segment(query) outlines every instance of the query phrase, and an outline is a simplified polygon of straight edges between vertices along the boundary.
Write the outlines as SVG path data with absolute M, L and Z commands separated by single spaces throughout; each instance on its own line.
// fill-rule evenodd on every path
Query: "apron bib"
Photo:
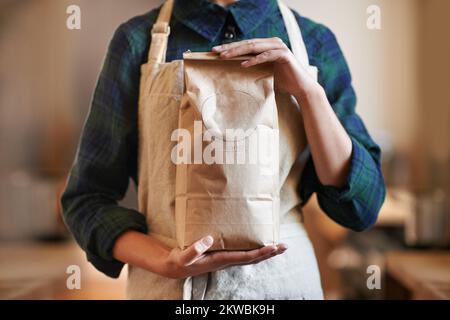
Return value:
M 301 203 L 297 190 L 303 168 L 308 155 L 307 143 L 300 108 L 294 98 L 286 94 L 275 92 L 275 98 L 278 109 L 279 142 L 279 170 L 280 218 L 279 241 L 288 245 L 289 249 L 283 254 L 255 265 L 238 266 L 182 280 L 166 278 L 134 266 L 129 266 L 127 289 L 127 297 L 132 299 L 322 299 L 323 296 L 317 264 L 313 249 L 302 222 Z M 176 167 L 171 158 L 171 154 L 177 142 L 171 140 L 172 132 L 178 128 L 179 112 L 184 89 L 184 60 L 176 60 L 169 63 L 165 62 L 168 38 L 170 31 L 169 24 L 173 6 L 173 0 L 167 0 L 162 7 L 157 21 L 152 28 L 152 39 L 147 63 L 141 66 L 141 77 L 138 116 L 139 145 L 138 154 L 138 197 L 139 211 L 145 215 L 149 228 L 149 233 L 171 247 L 177 247 L 175 221 Z M 293 53 L 312 75 L 317 76 L 317 69 L 309 65 L 309 60 L 299 27 L 292 12 L 279 0 L 279 5 L 289 37 Z

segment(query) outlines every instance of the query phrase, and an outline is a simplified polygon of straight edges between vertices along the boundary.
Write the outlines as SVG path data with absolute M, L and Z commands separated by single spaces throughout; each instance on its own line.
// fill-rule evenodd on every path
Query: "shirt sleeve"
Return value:
M 131 230 L 147 232 L 146 220 L 142 214 L 134 210 L 119 206 L 118 202 L 123 198 L 127 190 L 130 177 L 136 181 L 137 153 L 137 111 L 140 70 L 139 61 L 134 56 L 125 33 L 119 28 L 112 38 L 96 87 L 88 117 L 85 123 L 76 158 L 68 179 L 66 187 L 61 199 L 64 221 L 80 246 L 86 252 L 88 260 L 100 271 L 111 277 L 118 277 L 124 264 L 112 258 L 112 250 L 115 241 L 124 231 Z
M 341 225 L 356 231 L 362 231 L 374 225 L 385 197 L 385 186 L 380 166 L 381 151 L 378 145 L 372 140 L 361 119 L 355 112 L 356 97 L 352 84 L 351 75 L 347 63 L 334 35 L 328 28 L 321 26 L 317 36 L 319 44 L 317 51 L 314 55 L 314 62 L 319 69 L 319 81 L 325 90 L 329 101 L 343 126 L 351 138 L 352 144 L 352 150 L 350 170 L 344 187 L 337 188 L 321 184 L 316 173 L 312 157 L 308 158 L 300 184 L 300 192 L 303 199 L 307 201 L 313 193 L 317 193 L 319 205 L 330 218 Z

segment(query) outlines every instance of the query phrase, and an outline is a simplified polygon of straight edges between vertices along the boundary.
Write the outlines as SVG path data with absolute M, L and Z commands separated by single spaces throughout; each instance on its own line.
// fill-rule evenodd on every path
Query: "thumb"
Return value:
M 214 241 L 213 237 L 211 236 L 206 236 L 193 244 L 181 252 L 180 257 L 180 263 L 185 266 L 191 265 L 193 263 L 199 258 L 213 245 Z

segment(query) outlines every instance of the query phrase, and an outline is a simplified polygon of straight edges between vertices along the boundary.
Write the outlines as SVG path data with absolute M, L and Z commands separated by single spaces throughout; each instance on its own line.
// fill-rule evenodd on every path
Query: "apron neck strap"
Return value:
M 174 4 L 174 0 L 166 0 L 161 8 L 156 22 L 153 26 L 151 34 L 152 35 L 152 39 L 148 55 L 148 61 L 155 63 L 164 63 L 166 59 L 167 46 L 170 33 L 170 22 Z M 298 24 L 292 11 L 286 6 L 282 0 L 278 0 L 278 5 L 283 18 L 291 46 L 292 51 L 295 57 L 305 66 L 309 66 L 309 60 L 305 44 Z
M 150 47 L 148 55 L 148 61 L 155 63 L 164 63 L 166 58 L 166 54 L 169 35 L 170 35 L 170 26 L 169 26 L 173 9 L 174 0 L 168 0 L 164 2 L 161 8 L 156 22 L 153 26 L 151 34 L 152 38 Z
M 293 13 L 282 0 L 278 0 L 278 5 L 283 18 L 286 29 L 289 39 L 291 47 L 292 52 L 299 62 L 305 66 L 309 66 L 309 60 L 306 48 L 301 32 L 300 28 L 295 17 Z

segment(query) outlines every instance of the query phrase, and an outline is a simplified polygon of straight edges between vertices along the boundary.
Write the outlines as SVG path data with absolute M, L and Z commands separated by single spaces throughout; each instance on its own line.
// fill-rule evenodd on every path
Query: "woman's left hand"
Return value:
M 301 65 L 287 46 L 279 37 L 269 38 L 245 40 L 217 46 L 211 50 L 219 54 L 221 58 L 227 59 L 245 55 L 256 55 L 252 58 L 241 63 L 242 67 L 246 68 L 263 63 L 274 62 L 274 76 L 275 86 L 278 90 L 286 92 L 297 97 L 308 95 L 311 91 L 320 90 L 320 85 L 308 73 L 305 68 Z
M 301 106 L 306 135 L 319 179 L 321 183 L 328 186 L 341 187 L 345 185 L 350 167 L 352 148 L 352 141 L 340 122 L 328 101 L 325 91 L 317 81 L 312 77 L 308 73 L 281 39 L 275 38 L 245 40 L 213 47 L 213 52 L 219 53 L 221 58 L 227 59 L 245 55 L 256 55 L 241 64 L 246 68 L 268 62 L 274 62 L 274 84 L 276 89 L 293 95 Z

